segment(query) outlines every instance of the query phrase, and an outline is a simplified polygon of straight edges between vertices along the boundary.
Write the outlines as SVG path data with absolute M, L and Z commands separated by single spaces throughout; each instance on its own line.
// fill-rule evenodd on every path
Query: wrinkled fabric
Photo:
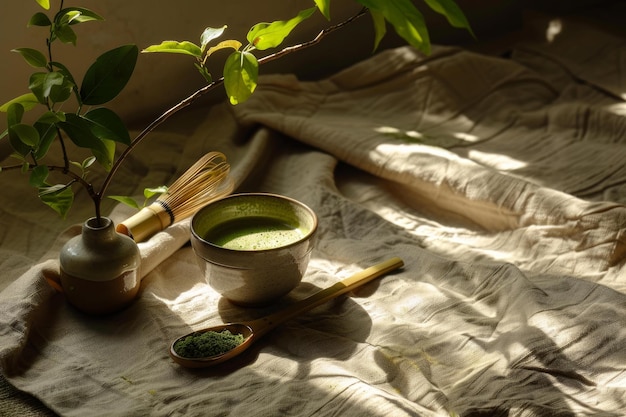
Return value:
M 587 55 L 576 54 L 577 42 L 565 38 L 553 45 L 523 44 L 508 59 L 482 55 L 456 48 L 438 47 L 428 58 L 407 47 L 382 52 L 323 81 L 303 82 L 290 75 L 265 76 L 249 102 L 231 109 L 225 105 L 195 110 L 155 134 L 155 141 L 165 147 L 143 146 L 121 173 L 119 181 L 131 193 L 175 178 L 204 153 L 215 149 L 227 154 L 238 191 L 264 191 L 287 195 L 308 204 L 319 216 L 318 241 L 302 284 L 274 306 L 254 309 L 239 308 L 220 298 L 203 280 L 188 240 L 188 219 L 141 244 L 143 281 L 139 297 L 128 309 L 107 317 L 90 317 L 73 309 L 43 279 L 59 272 L 55 252 L 79 227 L 72 227 L 62 234 L 37 228 L 37 205 L 12 213 L 24 230 L 12 248 L 13 228 L 2 234 L 2 256 L 22 258 L 3 262 L 0 274 L 6 287 L 0 294 L 0 361 L 4 375 L 15 386 L 34 395 L 60 415 L 373 416 L 468 416 L 474 414 L 525 416 L 622 415 L 626 407 L 626 376 L 625 185 L 626 127 L 621 95 L 626 88 L 618 61 L 605 59 L 601 71 Z M 280 326 L 234 362 L 212 369 L 183 369 L 168 358 L 169 343 L 180 335 L 214 324 L 260 317 L 393 255 L 404 259 L 405 267 Z M 606 57 L 623 55 L 623 44 L 611 35 L 592 32 Z M 39 232 L 48 254 L 33 261 Z M 118 206 L 110 216 L 118 223 L 131 213 Z

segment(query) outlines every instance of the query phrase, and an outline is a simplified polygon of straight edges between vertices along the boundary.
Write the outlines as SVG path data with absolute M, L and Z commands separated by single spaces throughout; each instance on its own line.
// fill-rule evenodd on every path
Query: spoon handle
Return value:
M 259 337 L 280 324 L 322 304 L 338 296 L 346 293 L 387 273 L 403 266 L 404 264 L 400 258 L 395 257 L 365 269 L 339 282 L 304 299 L 293 304 L 282 310 L 259 319 L 247 323 L 254 331 L 255 337 Z

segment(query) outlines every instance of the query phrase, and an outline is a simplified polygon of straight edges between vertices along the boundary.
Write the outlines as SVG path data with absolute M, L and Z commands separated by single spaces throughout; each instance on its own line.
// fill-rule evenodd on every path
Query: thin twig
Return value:
M 259 64 L 265 63 L 279 58 L 287 54 L 303 49 L 316 45 L 327 35 L 351 23 L 355 20 L 362 16 L 367 12 L 367 8 L 362 8 L 358 13 L 347 19 L 333 26 L 321 30 L 315 38 L 309 41 L 287 47 L 277 52 L 258 59 Z
M 91 196 L 95 196 L 96 194 L 94 190 L 92 185 L 87 182 L 84 178 L 67 168 L 63 166 L 47 165 L 46 167 L 50 172 L 55 171 L 61 171 L 65 175 L 71 178 L 72 181 L 80 183 L 88 191 Z M 12 165 L 0 167 L 2 171 L 6 171 L 19 170 L 23 169 L 23 164 L 15 164 L 17 165 Z
M 71 178 L 70 182 L 66 184 L 64 188 L 69 188 L 75 183 L 80 183 L 83 188 L 85 188 L 94 203 L 96 212 L 96 217 L 100 218 L 100 196 L 96 192 L 92 184 L 86 181 L 85 179 L 68 168 L 63 166 L 47 165 L 46 167 L 50 172 L 55 171 L 59 171 L 63 174 Z M 4 171 L 23 170 L 23 164 L 15 164 L 17 165 L 12 165 L 0 167 L 0 171 Z

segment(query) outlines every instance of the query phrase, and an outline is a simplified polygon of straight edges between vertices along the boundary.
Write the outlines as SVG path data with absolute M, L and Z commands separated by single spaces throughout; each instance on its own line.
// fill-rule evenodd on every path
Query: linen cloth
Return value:
M 524 416 L 623 415 L 626 408 L 626 281 L 625 268 L 626 134 L 622 38 L 585 28 L 585 39 L 603 48 L 581 48 L 577 37 L 559 36 L 553 43 L 520 45 L 509 57 L 486 56 L 456 48 L 439 47 L 427 58 L 409 47 L 384 51 L 323 81 L 303 82 L 290 75 L 265 76 L 249 102 L 230 109 L 227 105 L 196 109 L 154 134 L 153 144 L 142 147 L 120 174 L 119 187 L 128 194 L 172 180 L 208 150 L 224 151 L 231 163 L 238 191 L 265 191 L 287 195 L 308 204 L 319 216 L 319 238 L 303 283 L 275 306 L 261 309 L 242 309 L 226 302 L 203 281 L 188 241 L 188 219 L 141 243 L 143 282 L 139 297 L 128 309 L 107 317 L 90 317 L 71 308 L 42 278 L 59 272 L 55 256 L 63 242 L 80 230 L 75 226 L 56 238 L 56 230 L 46 231 L 36 222 L 40 208 L 22 201 L 10 212 L 3 200 L 1 277 L 6 284 L 0 295 L 0 359 L 3 373 L 14 386 L 32 394 L 60 415 L 361 416 L 444 416 L 497 415 Z M 405 267 L 275 329 L 239 359 L 216 369 L 184 370 L 168 358 L 169 343 L 181 334 L 222 322 L 257 318 L 391 256 L 402 257 Z M 131 213 L 118 206 L 110 216 L 118 223 Z M 44 248 L 50 249 L 43 257 L 32 259 Z

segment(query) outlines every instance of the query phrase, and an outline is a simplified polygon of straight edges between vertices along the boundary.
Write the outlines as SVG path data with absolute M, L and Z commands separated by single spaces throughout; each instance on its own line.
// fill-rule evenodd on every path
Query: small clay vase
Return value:
M 67 300 L 78 309 L 90 314 L 106 314 L 118 311 L 129 305 L 137 295 L 141 280 L 139 275 L 140 253 L 135 241 L 125 235 L 117 233 L 113 221 L 105 217 L 98 218 L 94 217 L 87 220 L 82 227 L 82 234 L 72 238 L 62 248 L 60 254 L 60 283 L 64 294 Z

